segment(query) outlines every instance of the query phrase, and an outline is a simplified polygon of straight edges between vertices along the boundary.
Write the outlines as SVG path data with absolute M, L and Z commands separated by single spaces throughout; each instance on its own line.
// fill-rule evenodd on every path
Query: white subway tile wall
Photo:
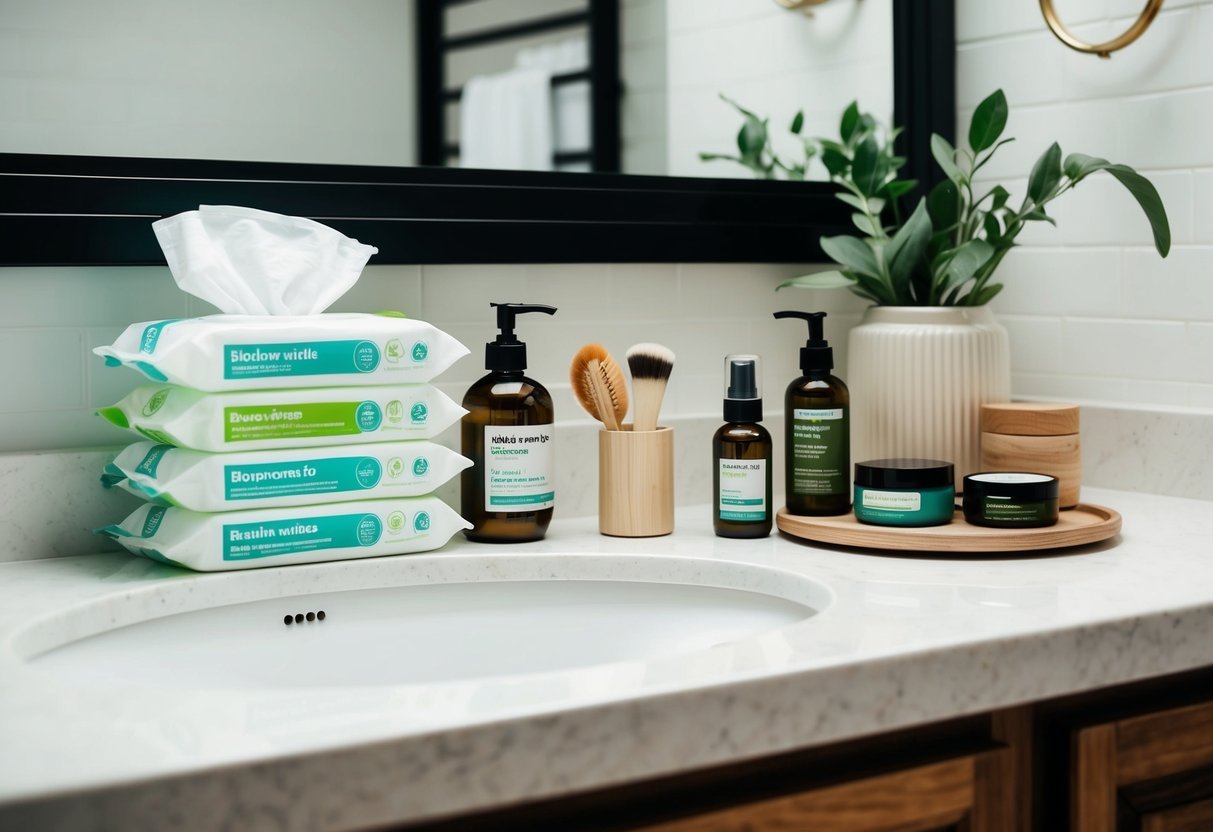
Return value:
M 1130 196 L 1112 179 L 1097 174 L 1050 207 L 1059 228 L 1040 224 L 1020 237 L 1024 245 L 1007 256 L 999 277 L 1007 288 L 993 305 L 1011 333 L 1016 396 L 1110 401 L 1146 406 L 1213 409 L 1213 143 L 1213 1 L 1170 0 L 1141 40 L 1105 60 L 1067 50 L 1046 28 L 1036 3 L 957 3 L 957 92 L 962 133 L 976 104 L 998 86 L 1006 91 L 1012 113 L 1006 134 L 1015 138 L 984 171 L 987 184 L 1001 182 L 1020 195 L 1034 159 L 1055 139 L 1065 152 L 1083 152 L 1132 165 L 1155 182 L 1169 212 L 1174 240 L 1171 256 L 1162 261 L 1153 250 L 1148 225 Z M 1088 40 L 1105 40 L 1126 29 L 1142 9 L 1139 0 L 1068 0 L 1057 9 L 1076 34 Z
M 719 98 L 722 93 L 769 119 L 775 149 L 795 160 L 803 155 L 788 128 L 797 110 L 805 110 L 805 135 L 834 136 L 842 110 L 855 98 L 867 109 L 886 121 L 892 118 L 892 7 L 890 2 L 829 4 L 814 8 L 811 16 L 781 8 L 774 3 L 749 0 L 668 0 L 665 10 L 668 35 L 668 172 L 673 175 L 749 178 L 749 170 L 728 162 L 702 163 L 699 152 L 736 153 L 736 135 L 742 121 L 734 109 Z M 816 178 L 824 178 L 824 169 L 818 169 Z
M 572 397 L 568 379 L 568 361 L 582 344 L 599 340 L 623 363 L 627 347 L 642 340 L 666 343 L 679 356 L 668 394 L 668 415 L 712 415 L 720 411 L 722 360 L 727 352 L 758 352 L 765 360 L 765 395 L 771 412 L 782 410 L 782 390 L 798 373 L 798 350 L 805 338 L 804 327 L 794 322 L 775 322 L 770 313 L 783 308 L 828 310 L 827 332 L 838 348 L 839 367 L 844 366 L 846 333 L 860 315 L 863 304 L 848 293 L 774 289 L 784 279 L 821 267 L 788 265 L 720 264 L 576 264 L 572 265 L 438 266 L 371 266 L 353 289 L 333 306 L 333 311 L 372 311 L 398 309 L 449 331 L 473 351 L 442 376 L 439 387 L 457 400 L 483 372 L 483 345 L 495 336 L 495 317 L 489 301 L 545 302 L 560 308 L 556 316 L 522 315 L 517 332 L 529 344 L 529 374 L 549 386 L 555 398 L 559 422 L 589 420 Z M 130 369 L 105 367 L 90 351 L 94 346 L 111 342 L 128 323 L 212 313 L 216 310 L 178 290 L 166 268 L 105 268 L 2 268 L 0 276 L 0 353 L 7 357 L 0 370 L 0 452 L 76 448 L 122 444 L 132 437 L 95 416 L 95 408 L 112 404 L 142 380 Z

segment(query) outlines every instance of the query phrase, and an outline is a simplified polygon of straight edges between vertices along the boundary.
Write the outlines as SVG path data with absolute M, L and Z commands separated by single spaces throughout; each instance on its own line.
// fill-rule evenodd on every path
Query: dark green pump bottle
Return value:
M 781 311 L 773 314 L 776 319 L 795 318 L 808 322 L 809 338 L 800 352 L 800 365 L 803 375 L 790 383 L 785 394 L 785 484 L 787 512 L 796 515 L 839 515 L 848 513 L 851 507 L 850 437 L 849 424 L 849 390 L 842 380 L 831 374 L 833 363 L 832 349 L 823 336 L 824 312 Z
M 726 358 L 726 393 L 723 405 L 724 424 L 713 436 L 713 524 L 716 535 L 729 538 L 760 538 L 770 535 L 773 523 L 772 488 L 772 441 L 769 432 L 759 424 L 763 417 L 758 381 L 760 377 L 758 359 L 756 355 L 731 355 Z

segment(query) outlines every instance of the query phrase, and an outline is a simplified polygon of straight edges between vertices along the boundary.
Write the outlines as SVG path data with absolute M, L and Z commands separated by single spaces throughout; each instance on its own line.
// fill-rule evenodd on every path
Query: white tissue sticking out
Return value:
M 152 226 L 178 287 L 229 314 L 268 315 L 310 315 L 322 312 L 353 286 L 370 256 L 378 251 L 374 246 L 365 245 L 313 220 L 242 207 L 201 205 L 197 211 L 189 211 L 154 222 Z

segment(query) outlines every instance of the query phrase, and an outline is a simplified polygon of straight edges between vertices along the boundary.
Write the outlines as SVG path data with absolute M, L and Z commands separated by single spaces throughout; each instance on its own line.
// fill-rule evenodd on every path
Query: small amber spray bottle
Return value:
M 713 466 L 714 484 L 713 517 L 715 533 L 719 536 L 733 538 L 756 538 L 769 536 L 772 528 L 772 440 L 769 432 L 758 423 L 762 421 L 762 401 L 759 391 L 759 357 L 754 355 L 729 355 L 725 360 L 726 389 L 723 407 L 724 424 L 713 436 Z

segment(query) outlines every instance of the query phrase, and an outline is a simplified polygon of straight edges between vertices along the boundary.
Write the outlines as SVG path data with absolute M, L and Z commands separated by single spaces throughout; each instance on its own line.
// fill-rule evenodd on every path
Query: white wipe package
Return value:
M 114 406 L 98 409 L 98 414 L 117 426 L 130 429 L 155 442 L 199 450 L 221 452 L 228 451 L 347 445 L 360 443 L 432 438 L 460 419 L 467 411 L 431 385 L 312 388 L 211 393 L 170 385 L 147 385 L 136 388 Z
M 436 497 L 428 496 L 216 513 L 200 513 L 181 508 L 144 504 L 120 523 L 96 530 L 98 534 L 114 539 L 131 553 L 164 563 L 202 571 L 220 571 L 422 552 L 440 548 L 458 531 L 472 527 L 452 509 Z
M 153 222 L 152 227 L 178 287 L 229 314 L 266 315 L 308 315 L 322 312 L 353 286 L 376 247 L 363 244 L 313 220 L 242 207 L 201 205 L 197 208 Z
M 212 512 L 369 499 L 427 495 L 473 463 L 446 447 L 427 441 L 405 441 L 317 448 L 209 453 L 145 441 L 127 446 L 105 469 L 100 480 L 107 487 L 117 486 L 158 504 Z
M 144 322 L 130 325 L 112 345 L 92 350 L 111 366 L 125 365 L 138 371 L 152 381 L 170 383 L 211 392 L 234 390 L 343 385 L 377 385 L 428 382 L 470 351 L 459 341 L 428 323 L 388 313 L 329 313 L 307 316 L 216 315 L 197 318 Z

